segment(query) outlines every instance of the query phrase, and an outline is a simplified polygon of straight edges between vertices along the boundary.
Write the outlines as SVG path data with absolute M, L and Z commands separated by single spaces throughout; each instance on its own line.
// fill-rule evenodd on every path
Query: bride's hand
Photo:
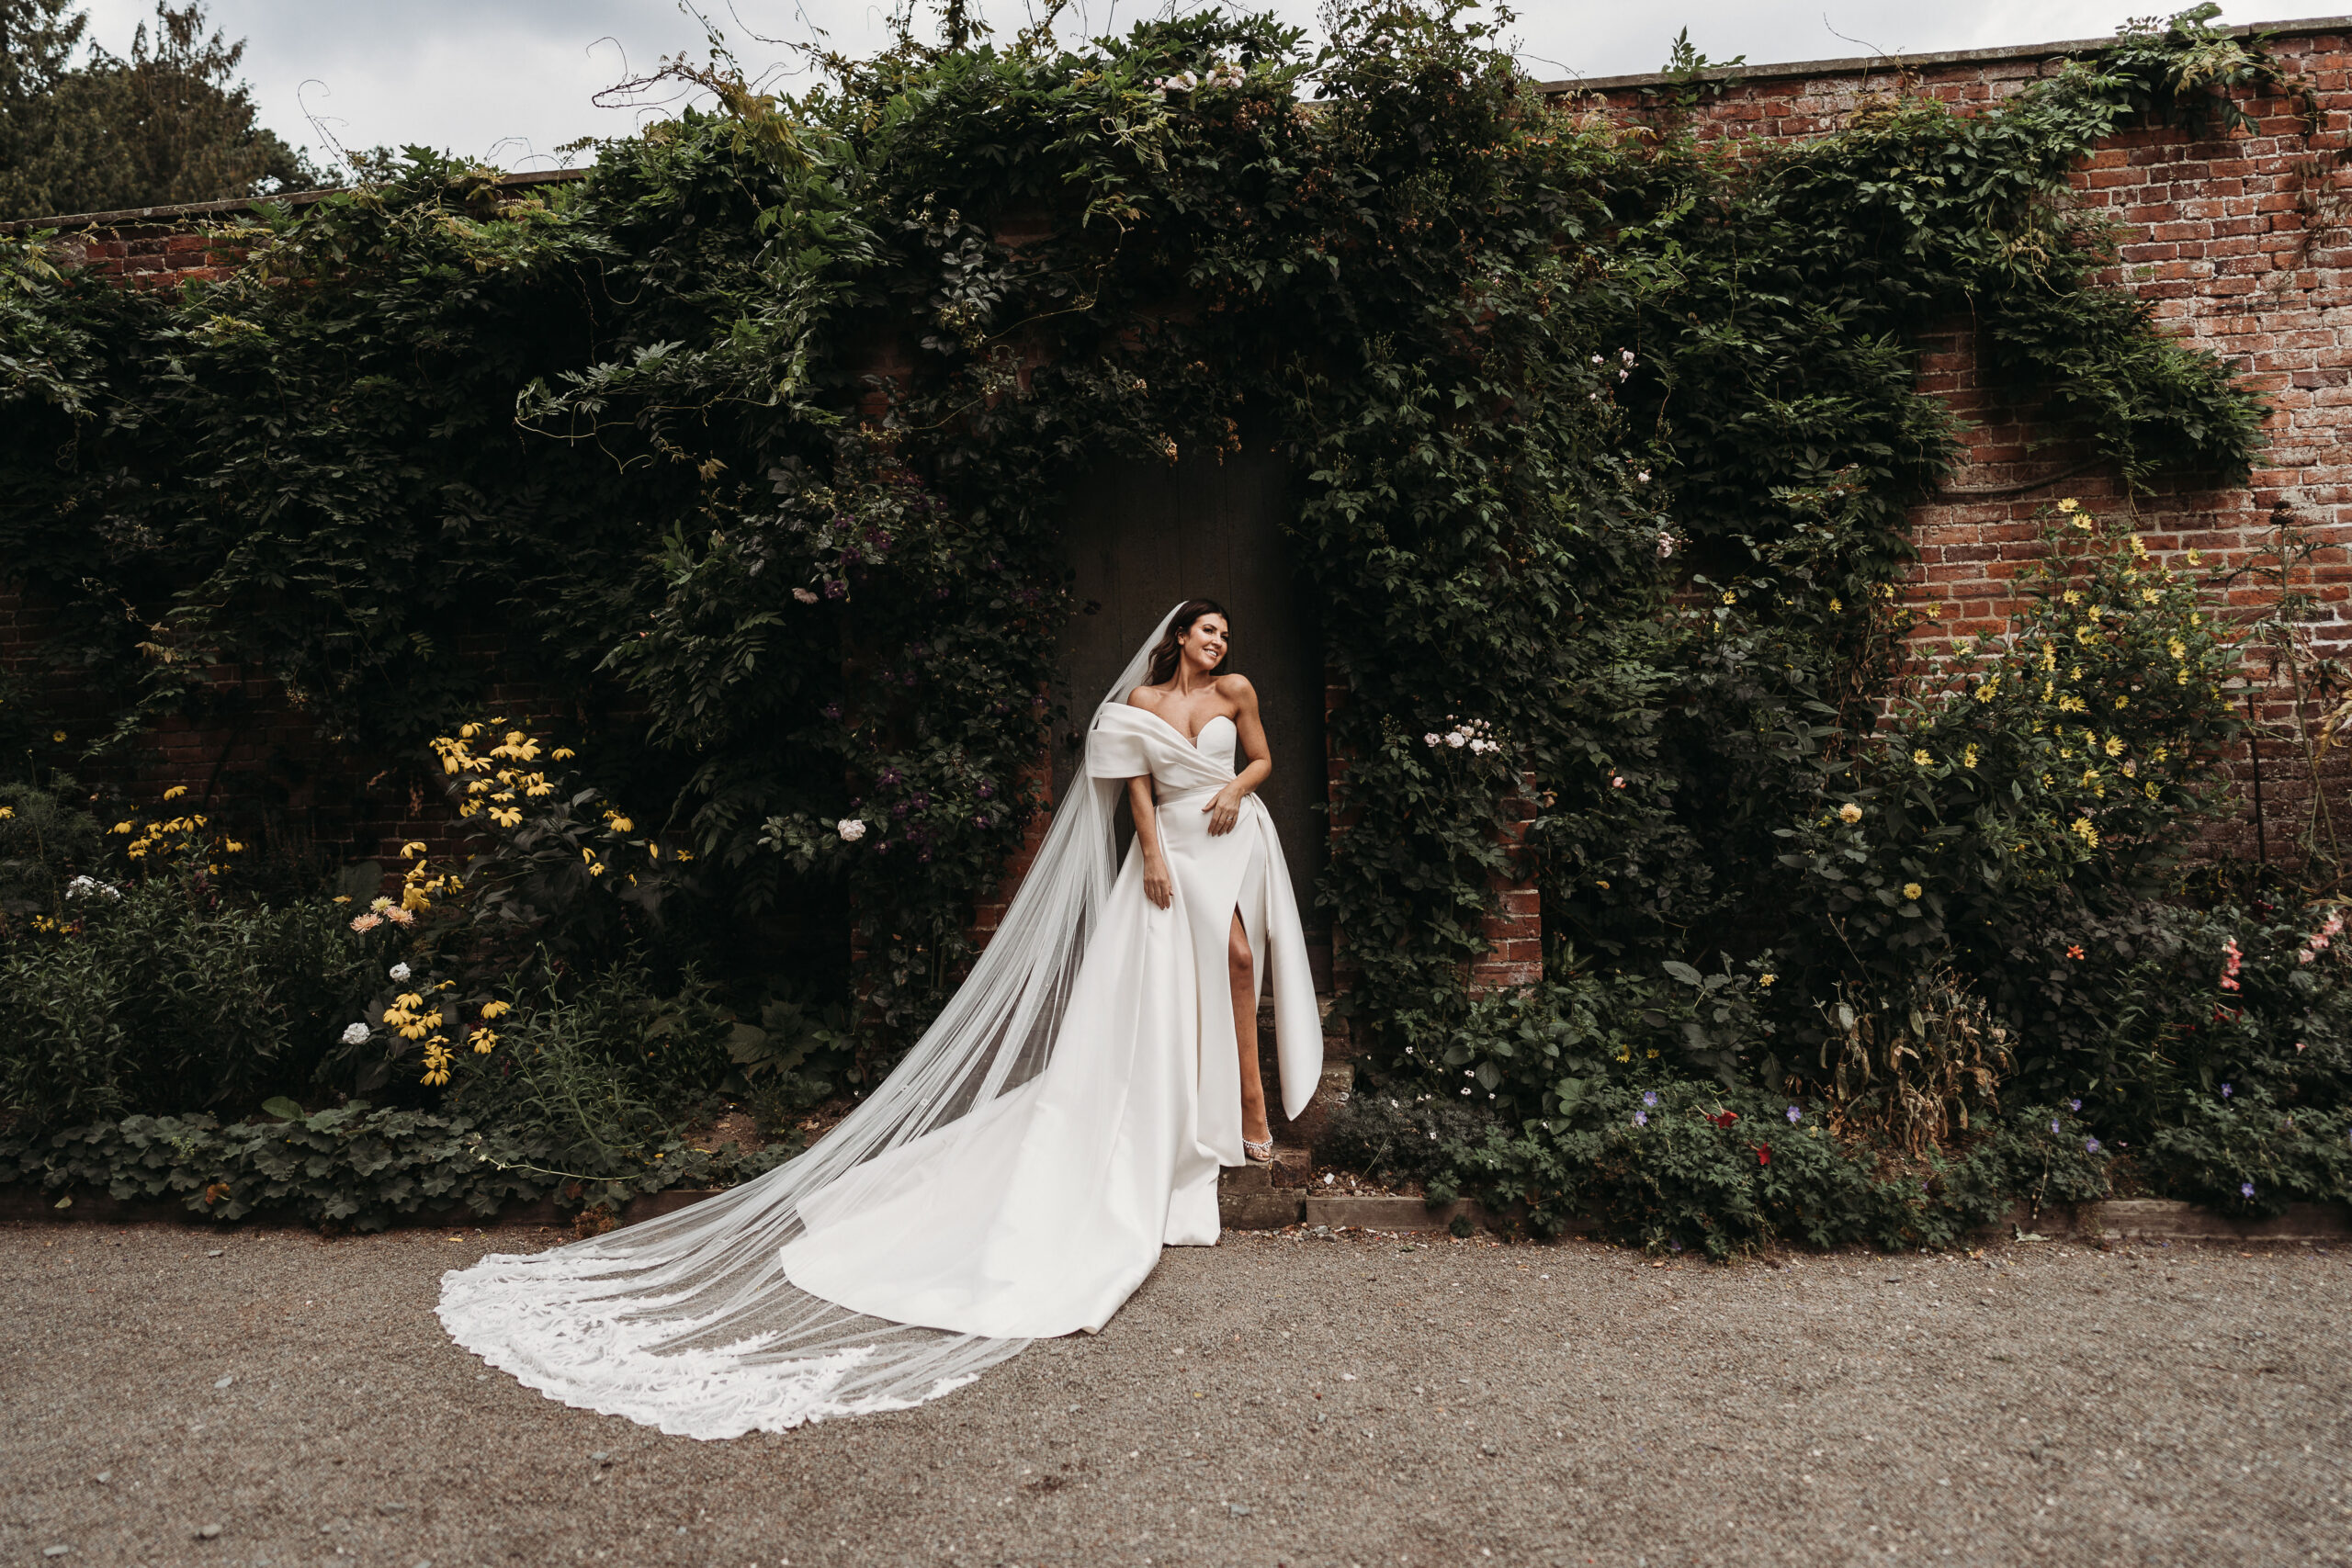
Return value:
M 1156 907 L 1164 909 L 1169 908 L 1172 901 L 1172 883 L 1165 862 L 1148 856 L 1144 865 L 1144 884 L 1147 896 Z
M 1230 831 L 1238 821 L 1241 794 L 1229 787 L 1218 792 L 1203 808 L 1211 818 L 1208 829 L 1211 835 L 1220 835 Z

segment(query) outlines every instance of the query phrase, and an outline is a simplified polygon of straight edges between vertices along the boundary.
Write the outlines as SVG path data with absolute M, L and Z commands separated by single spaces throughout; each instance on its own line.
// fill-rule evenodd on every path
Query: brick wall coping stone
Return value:
M 1699 73 L 1698 81 L 1749 84 L 1897 72 L 1948 65 L 2035 61 L 2095 54 L 2115 43 L 2112 36 L 2041 43 L 1928 52 L 1845 57 L 1817 61 L 1709 68 Z M 1665 85 L 1670 78 L 1663 72 L 1543 82 L 1538 89 L 1553 96 L 1626 90 Z M 2221 30 L 2241 38 L 2259 34 L 2289 38 L 2352 30 L 2352 15 L 2279 22 L 2229 25 Z
M 256 197 L 240 197 L 204 202 L 140 208 L 103 212 L 39 217 L 0 221 L 0 233 L 24 232 L 44 229 L 85 228 L 117 228 L 130 226 L 180 226 L 183 220 L 252 211 L 266 204 L 305 206 L 356 187 L 324 187 Z M 496 182 L 501 189 L 516 189 L 581 180 L 590 172 L 584 168 L 507 173 Z
M 1700 73 L 1701 81 L 1755 83 L 1872 73 L 1955 64 L 2032 61 L 2094 54 L 2114 42 L 2111 36 L 1968 50 L 1860 56 L 1747 66 L 1712 68 Z M 177 220 L 249 211 L 267 201 L 300 207 L 354 187 L 323 187 L 271 196 L 31 218 L 0 221 L 0 233 L 22 232 L 43 228 L 101 227 L 169 223 Z M 1628 90 L 1666 84 L 1667 73 L 1656 72 L 1542 82 L 1538 90 L 1555 96 Z M 2241 38 L 2259 34 L 2291 37 L 2352 30 L 2352 15 L 2280 22 L 2231 25 L 2222 30 Z M 506 189 L 581 180 L 591 171 L 577 168 L 509 173 L 497 183 Z

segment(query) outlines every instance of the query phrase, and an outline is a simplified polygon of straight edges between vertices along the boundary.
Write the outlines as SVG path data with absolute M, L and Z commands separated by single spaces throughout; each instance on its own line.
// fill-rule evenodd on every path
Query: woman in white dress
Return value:
M 695 1437 L 719 1437 L 919 1403 L 959 1386 L 1035 1337 L 1099 1329 L 1151 1271 L 1162 1246 L 1216 1242 L 1218 1168 L 1272 1156 L 1255 1034 L 1260 987 L 1271 981 L 1284 1107 L 1297 1116 L 1320 1079 L 1320 1028 L 1295 897 L 1270 816 L 1255 793 L 1272 769 L 1252 689 L 1241 676 L 1221 673 L 1230 625 L 1213 602 L 1192 600 L 1165 616 L 1094 712 L 1082 781 L 1068 790 L 1023 885 L 970 976 L 900 1065 L 833 1133 L 767 1176 L 667 1217 L 539 1255 L 496 1255 L 444 1277 L 440 1316 L 457 1341 L 553 1398 Z M 1124 792 L 1137 830 L 1123 866 L 1114 859 L 1114 807 Z

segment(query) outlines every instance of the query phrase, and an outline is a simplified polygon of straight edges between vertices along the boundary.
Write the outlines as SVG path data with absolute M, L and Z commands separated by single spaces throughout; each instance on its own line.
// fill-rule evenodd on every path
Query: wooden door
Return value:
M 1320 626 L 1281 528 L 1295 504 L 1295 478 L 1285 464 L 1271 455 L 1227 455 L 1225 458 L 1104 465 L 1072 485 L 1066 536 L 1078 613 L 1066 637 L 1058 694 L 1069 709 L 1054 744 L 1054 792 L 1057 801 L 1077 773 L 1091 710 L 1134 650 L 1175 604 L 1192 596 L 1215 599 L 1228 610 L 1232 634 L 1227 669 L 1248 676 L 1258 692 L 1274 771 L 1261 795 L 1272 812 L 1313 947 L 1328 953 L 1329 920 L 1311 901 L 1329 853 L 1323 720 L 1324 661 Z

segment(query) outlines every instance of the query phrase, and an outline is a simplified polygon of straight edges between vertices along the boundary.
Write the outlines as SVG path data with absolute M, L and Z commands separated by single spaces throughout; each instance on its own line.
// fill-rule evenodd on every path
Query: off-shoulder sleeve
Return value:
M 1130 778 L 1152 773 L 1153 744 L 1140 726 L 1114 708 L 1104 710 L 1090 731 L 1086 752 L 1086 771 L 1091 777 Z

